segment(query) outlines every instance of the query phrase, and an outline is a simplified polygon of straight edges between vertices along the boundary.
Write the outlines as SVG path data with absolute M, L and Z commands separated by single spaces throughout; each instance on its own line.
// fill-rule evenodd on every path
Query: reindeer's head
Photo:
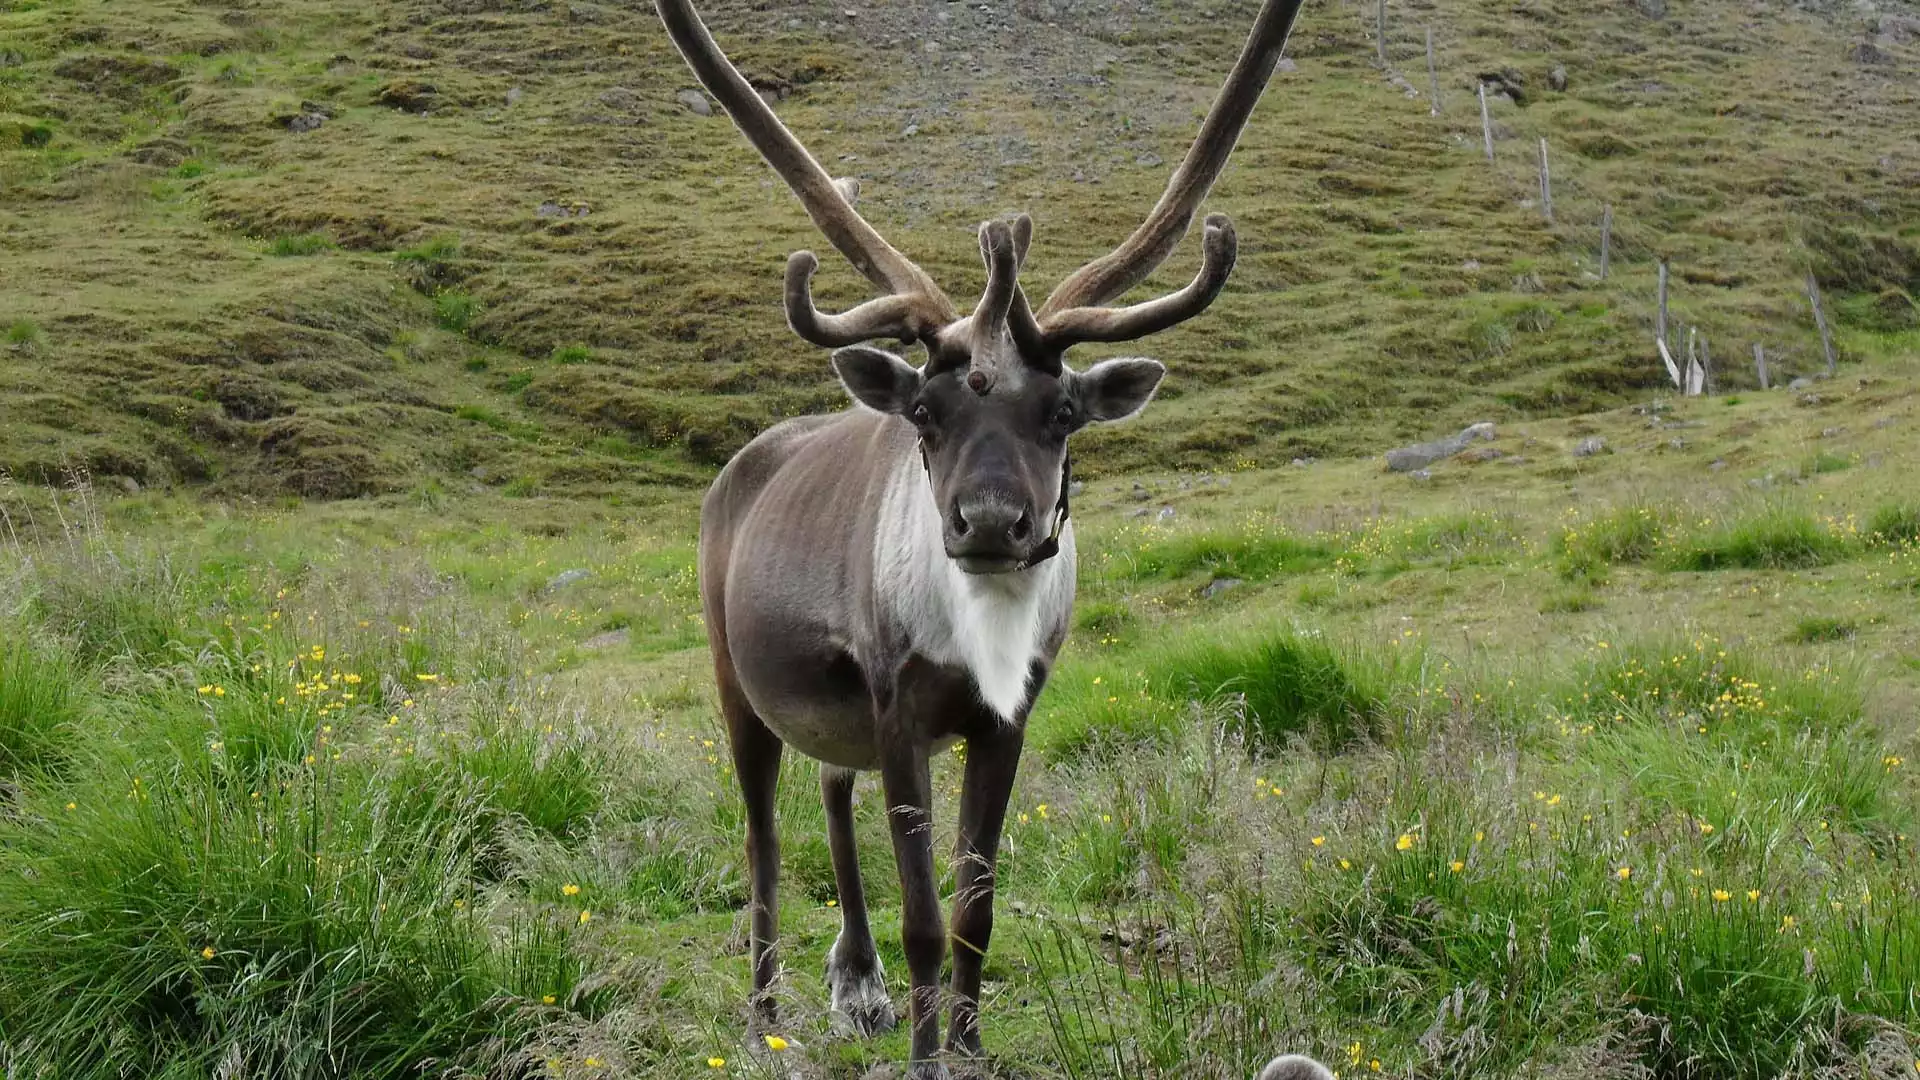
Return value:
M 969 573 L 989 573 L 1023 568 L 1051 553 L 1065 509 L 1067 439 L 1085 425 L 1129 417 L 1148 404 L 1166 369 L 1148 359 L 1115 359 L 1075 373 L 1062 358 L 1077 343 L 1134 341 L 1203 312 L 1224 285 L 1236 258 L 1235 232 L 1224 214 L 1206 218 L 1202 269 L 1186 289 L 1129 307 L 1104 307 L 1153 273 L 1185 235 L 1277 62 L 1301 0 L 1268 0 L 1228 80 L 1166 192 L 1147 219 L 1121 247 L 1081 268 L 1057 286 L 1037 312 L 1030 308 L 1017 278 L 1033 233 L 1030 218 L 988 222 L 978 232 L 989 279 L 978 305 L 964 317 L 923 270 L 887 243 L 853 208 L 859 187 L 852 180 L 833 181 L 724 56 L 688 2 L 655 0 L 668 32 L 700 80 L 795 193 L 829 241 L 887 295 L 833 316 L 813 305 L 809 286 L 819 262 L 811 252 L 796 252 L 787 263 L 785 301 L 789 324 L 805 341 L 836 349 L 832 364 L 850 393 L 868 407 L 905 418 L 917 428 L 948 555 Z M 886 337 L 926 346 L 927 360 L 921 368 L 863 342 Z

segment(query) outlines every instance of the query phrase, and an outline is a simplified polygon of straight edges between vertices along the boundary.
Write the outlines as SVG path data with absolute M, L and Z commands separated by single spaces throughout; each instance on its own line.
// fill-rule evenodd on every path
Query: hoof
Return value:
M 843 963 L 838 960 L 837 951 L 828 958 L 826 975 L 831 993 L 830 1024 L 836 1034 L 865 1038 L 891 1030 L 898 1020 L 885 985 L 883 971 L 877 957 L 868 964 Z
M 946 1064 L 942 1062 L 919 1062 L 909 1066 L 906 1075 L 906 1080 L 952 1080 L 952 1076 Z
M 1312 1058 L 1295 1054 L 1278 1056 L 1270 1061 L 1258 1075 L 1257 1080 L 1332 1080 L 1333 1074 L 1324 1065 Z

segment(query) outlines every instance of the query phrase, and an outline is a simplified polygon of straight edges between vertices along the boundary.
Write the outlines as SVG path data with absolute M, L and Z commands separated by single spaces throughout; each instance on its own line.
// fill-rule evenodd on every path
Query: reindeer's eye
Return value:
M 931 418 L 929 410 L 925 404 L 915 404 L 909 415 L 911 422 L 919 427 L 924 427 L 929 423 Z
M 1062 427 L 1072 426 L 1075 416 L 1071 403 L 1063 403 L 1056 410 L 1053 416 L 1054 423 Z

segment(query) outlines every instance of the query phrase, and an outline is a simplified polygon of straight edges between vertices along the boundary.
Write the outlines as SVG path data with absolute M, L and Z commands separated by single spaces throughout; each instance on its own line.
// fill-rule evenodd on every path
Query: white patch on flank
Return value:
M 965 573 L 945 554 L 941 520 L 917 453 L 903 455 L 888 482 L 875 539 L 875 589 L 879 604 L 906 633 L 913 649 L 934 662 L 967 669 L 982 702 L 1009 723 L 1026 701 L 1031 664 L 1039 657 L 1047 633 L 1064 619 L 1072 601 L 1075 565 L 1071 520 L 1061 531 L 1059 554 L 1028 571 L 977 576 Z

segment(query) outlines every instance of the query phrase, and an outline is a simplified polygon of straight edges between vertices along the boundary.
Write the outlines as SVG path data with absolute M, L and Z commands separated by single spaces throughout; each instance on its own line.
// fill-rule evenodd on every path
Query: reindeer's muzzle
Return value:
M 1043 534 L 1032 508 L 1024 502 L 994 493 L 978 493 L 955 498 L 949 507 L 944 528 L 946 553 L 965 572 L 973 574 L 1002 573 L 1024 568 Z

